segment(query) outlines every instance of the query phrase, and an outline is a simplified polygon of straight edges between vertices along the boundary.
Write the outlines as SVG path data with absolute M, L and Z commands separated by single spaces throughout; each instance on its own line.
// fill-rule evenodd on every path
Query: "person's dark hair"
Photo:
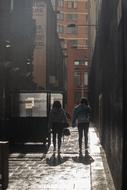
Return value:
M 88 101 L 86 97 L 82 97 L 80 101 L 81 104 L 84 104 L 88 105 Z
M 53 108 L 60 109 L 61 108 L 61 104 L 60 101 L 54 101 L 53 106 Z

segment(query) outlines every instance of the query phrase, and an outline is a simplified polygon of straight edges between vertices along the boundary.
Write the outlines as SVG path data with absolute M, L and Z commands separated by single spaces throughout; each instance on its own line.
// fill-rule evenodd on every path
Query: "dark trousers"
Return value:
M 53 123 L 52 131 L 53 137 L 53 145 L 55 149 L 56 147 L 56 140 L 58 140 L 58 150 L 60 150 L 61 145 L 61 141 L 63 129 L 63 127 L 61 123 Z
M 85 148 L 89 147 L 88 146 L 88 135 L 89 123 L 79 123 L 78 126 L 79 140 L 79 149 L 82 150 L 82 142 L 83 136 L 84 134 L 85 142 Z

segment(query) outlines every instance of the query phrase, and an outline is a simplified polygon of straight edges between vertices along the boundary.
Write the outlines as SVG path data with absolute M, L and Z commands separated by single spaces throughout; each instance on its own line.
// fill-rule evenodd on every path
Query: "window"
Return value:
M 67 26 L 67 33 L 72 34 L 77 34 L 77 28 L 75 24 L 71 24 Z
M 88 66 L 88 61 L 85 61 L 85 66 Z
M 60 42 L 62 49 L 64 48 L 65 41 L 63 40 L 65 39 L 61 39 Z
M 67 14 L 67 19 L 70 21 L 76 21 L 77 19 L 77 14 Z
M 71 40 L 69 41 L 71 46 L 73 47 L 77 47 L 78 43 L 78 41 L 76 40 Z
M 85 39 L 84 41 L 84 45 L 87 46 L 88 46 L 88 39 Z
M 79 71 L 75 71 L 74 74 L 74 83 L 75 87 L 80 87 L 80 72 Z
M 77 2 L 73 1 L 68 1 L 68 8 L 77 8 Z
M 83 65 L 88 66 L 88 61 L 86 61 L 83 59 L 81 60 L 76 60 L 74 61 L 74 65 Z
M 64 18 L 64 14 L 62 13 L 57 13 L 57 20 L 63 20 Z
M 36 1 L 38 0 L 33 0 L 33 6 L 36 7 L 43 7 L 44 6 L 44 2 L 40 0 Z M 27 0 L 29 1 L 31 0 Z
M 79 60 L 75 60 L 74 63 L 74 65 L 79 65 L 80 63 L 80 61 Z
M 88 24 L 88 15 L 85 15 L 85 23 Z
M 58 3 L 58 7 L 63 7 L 64 5 L 64 0 L 58 0 L 57 3 Z
M 64 31 L 64 26 L 62 25 L 57 25 L 57 32 L 59 33 L 63 33 Z

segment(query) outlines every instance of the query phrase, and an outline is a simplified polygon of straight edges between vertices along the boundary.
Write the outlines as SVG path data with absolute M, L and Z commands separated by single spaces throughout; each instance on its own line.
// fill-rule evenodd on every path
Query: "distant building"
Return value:
M 10 84 L 13 89 L 27 89 L 32 88 L 29 82 L 37 84 L 33 87 L 41 89 L 59 90 L 64 89 L 64 66 L 63 55 L 58 38 L 58 35 L 56 31 L 56 15 L 54 11 L 50 0 L 6 0 L 8 1 L 1 0 L 0 3 L 0 47 L 1 51 L 0 62 L 3 62 L 6 66 L 10 66 L 11 70 L 10 74 L 12 80 L 9 80 Z M 21 82 L 19 87 L 18 80 Z M 16 80 L 14 76 L 18 77 Z
M 1 0 L 0 3 L 0 108 L 1 106 L 0 115 L 0 121 L 2 117 L 2 120 L 9 116 L 9 108 L 10 110 L 9 104 L 9 100 L 11 92 L 11 91 L 33 89 L 35 86 L 32 76 L 32 70 L 33 68 L 31 63 L 32 59 L 33 48 L 34 40 L 34 22 L 32 18 L 32 2 L 23 0 L 22 1 L 16 0 Z
M 10 28 L 9 32 L 11 49 L 10 53 L 11 61 L 11 65 L 13 68 L 11 73 L 12 87 L 12 88 L 17 89 L 23 90 L 32 89 L 34 85 L 32 71 L 33 73 L 33 64 L 32 66 L 33 55 L 35 36 L 35 23 L 32 17 L 32 1 L 28 1 L 24 0 L 21 1 L 17 0 L 11 0 L 10 3 L 10 12 L 9 10 L 11 20 L 10 24 Z
M 35 21 L 36 31 L 34 51 L 33 60 L 33 70 L 34 82 L 36 82 L 38 88 L 53 90 L 64 90 L 64 68 L 63 63 L 64 65 L 63 59 L 63 55 L 58 38 L 56 30 L 56 15 L 54 11 L 50 0 L 33 0 L 33 18 Z
M 1 115 L 8 115 L 4 112 L 9 112 L 8 103 L 10 95 L 10 91 L 21 90 L 31 90 L 42 89 L 49 90 L 64 91 L 64 66 L 63 55 L 56 30 L 56 16 L 53 10 L 50 0 L 0 0 L 0 106 L 1 108 L 0 117 L 4 117 Z
M 31 65 L 32 58 L 34 39 L 34 22 L 32 18 L 32 3 L 31 1 L 27 2 L 27 4 L 25 0 L 22 1 L 12 0 L 11 1 L 7 0 L 8 1 L 1 0 L 0 3 L 0 50 L 1 48 L 0 54 L 0 58 L 1 66 L 4 66 L 6 73 L 8 70 L 8 74 L 5 76 L 6 84 L 8 83 L 8 87 L 7 88 L 12 90 L 32 88 L 33 84 L 32 77 L 32 63 Z
M 68 48 L 68 64 L 67 68 L 68 68 L 67 72 L 67 76 L 69 77 L 67 85 L 68 85 L 67 90 L 67 92 L 68 112 L 71 113 L 74 106 L 74 105 L 79 103 L 81 97 L 84 96 L 88 97 L 88 69 L 89 71 L 88 64 L 88 59 L 86 55 L 88 55 L 88 50 L 87 48 L 84 52 L 84 49 Z
M 67 105 L 67 110 L 71 115 L 74 105 L 80 100 L 81 96 L 88 96 L 88 69 L 89 65 L 88 54 L 89 56 L 88 45 L 88 0 L 57 0 L 59 1 L 55 1 L 56 5 L 57 23 L 57 30 L 61 42 L 61 46 L 63 50 L 65 58 L 65 61 L 67 73 L 66 77 Z M 85 66 L 82 72 L 81 68 L 81 65 L 85 65 Z M 72 56 L 73 54 L 74 58 L 73 60 Z M 78 81 L 78 86 L 77 83 L 77 79 Z

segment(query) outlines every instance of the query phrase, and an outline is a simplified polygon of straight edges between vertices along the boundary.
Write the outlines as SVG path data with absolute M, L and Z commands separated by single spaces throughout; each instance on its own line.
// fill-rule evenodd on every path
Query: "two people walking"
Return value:
M 73 111 L 72 120 L 72 127 L 78 127 L 79 143 L 79 156 L 83 155 L 82 154 L 82 144 L 83 136 L 84 134 L 85 142 L 85 149 L 89 148 L 88 147 L 88 132 L 90 119 L 91 109 L 90 105 L 88 104 L 88 100 L 84 97 L 82 98 L 81 99 L 80 104 L 75 107 Z M 60 155 L 61 141 L 64 127 L 66 126 L 68 122 L 65 110 L 62 107 L 60 101 L 54 101 L 53 106 L 50 112 L 49 116 L 49 120 L 48 124 L 49 130 L 52 130 L 53 140 L 53 147 L 54 147 L 53 151 L 56 151 L 56 140 L 58 143 L 58 155 Z

